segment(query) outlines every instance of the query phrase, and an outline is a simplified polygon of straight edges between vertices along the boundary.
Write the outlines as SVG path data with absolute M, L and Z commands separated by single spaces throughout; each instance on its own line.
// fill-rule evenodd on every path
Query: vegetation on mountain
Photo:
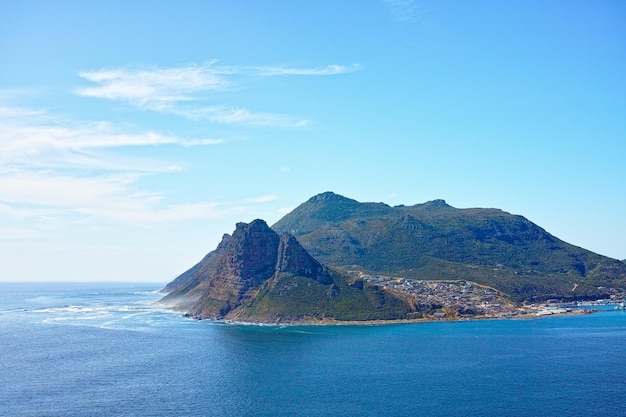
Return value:
M 391 207 L 382 203 L 363 203 L 328 192 L 313 197 L 288 214 L 272 226 L 276 231 L 292 233 L 312 255 L 324 263 L 346 270 L 358 270 L 373 274 L 383 274 L 423 280 L 469 280 L 496 288 L 518 301 L 529 300 L 598 298 L 606 295 L 611 287 L 626 288 L 626 265 L 622 262 L 599 255 L 561 241 L 525 218 L 496 209 L 456 209 L 440 200 L 409 206 Z

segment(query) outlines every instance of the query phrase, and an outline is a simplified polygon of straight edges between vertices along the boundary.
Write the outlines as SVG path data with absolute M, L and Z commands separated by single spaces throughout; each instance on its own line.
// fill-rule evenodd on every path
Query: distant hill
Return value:
M 373 285 L 361 281 L 349 283 L 344 275 L 326 267 L 310 256 L 294 237 L 286 233 L 280 235 L 268 227 L 264 221 L 256 220 L 248 224 L 238 223 L 232 236 L 225 234 L 219 246 L 198 263 L 166 286 L 163 291 L 169 293 L 160 301 L 195 318 L 225 319 L 258 322 L 301 322 L 325 320 L 339 320 L 343 321 L 393 319 L 403 318 L 414 309 L 404 300 Z
M 626 288 L 626 264 L 572 245 L 557 238 L 523 217 L 495 209 L 474 208 L 457 209 L 440 200 L 409 206 L 391 207 L 382 203 L 362 203 L 327 191 L 313 197 L 288 214 L 271 227 L 278 232 L 287 232 L 295 236 L 311 255 L 324 263 L 345 270 L 351 270 L 423 280 L 469 280 L 496 288 L 516 300 L 543 300 L 553 298 L 568 300 L 603 297 L 609 295 L 611 287 Z

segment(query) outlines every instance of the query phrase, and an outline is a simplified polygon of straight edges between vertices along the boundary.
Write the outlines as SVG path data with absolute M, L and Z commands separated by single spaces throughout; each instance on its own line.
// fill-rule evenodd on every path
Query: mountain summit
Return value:
M 362 203 L 328 192 L 313 197 L 285 216 L 272 226 L 278 232 L 286 231 L 294 235 L 311 254 L 325 264 L 345 269 L 354 269 L 373 274 L 383 274 L 421 280 L 451 280 L 466 279 L 496 288 L 516 300 L 573 299 L 606 296 L 609 287 L 626 288 L 626 269 L 623 263 L 564 242 L 522 216 L 509 214 L 501 210 L 480 208 L 458 209 L 450 206 L 442 199 L 414 205 L 391 207 L 382 203 Z

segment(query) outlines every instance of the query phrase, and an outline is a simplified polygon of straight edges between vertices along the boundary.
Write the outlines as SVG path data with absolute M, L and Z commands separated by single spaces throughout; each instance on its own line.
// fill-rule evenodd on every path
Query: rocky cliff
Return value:
M 255 220 L 250 223 L 238 223 L 232 236 L 225 235 L 218 247 L 200 262 L 166 286 L 163 292 L 169 292 L 161 301 L 196 318 L 229 319 L 258 322 L 277 322 L 288 321 L 393 319 L 402 317 L 412 310 L 407 303 L 395 296 L 373 287 L 358 288 L 348 285 L 344 276 L 330 270 L 315 259 L 299 244 L 295 237 L 287 233 L 280 235 L 267 226 L 263 220 Z

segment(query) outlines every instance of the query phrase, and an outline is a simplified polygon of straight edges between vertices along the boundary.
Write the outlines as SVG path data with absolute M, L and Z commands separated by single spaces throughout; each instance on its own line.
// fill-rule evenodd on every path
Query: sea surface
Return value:
M 366 326 L 251 326 L 189 320 L 156 305 L 159 286 L 143 284 L 0 284 L 0 416 L 444 416 L 626 416 L 626 312 L 609 310 L 592 314 L 520 320 L 495 320 Z

